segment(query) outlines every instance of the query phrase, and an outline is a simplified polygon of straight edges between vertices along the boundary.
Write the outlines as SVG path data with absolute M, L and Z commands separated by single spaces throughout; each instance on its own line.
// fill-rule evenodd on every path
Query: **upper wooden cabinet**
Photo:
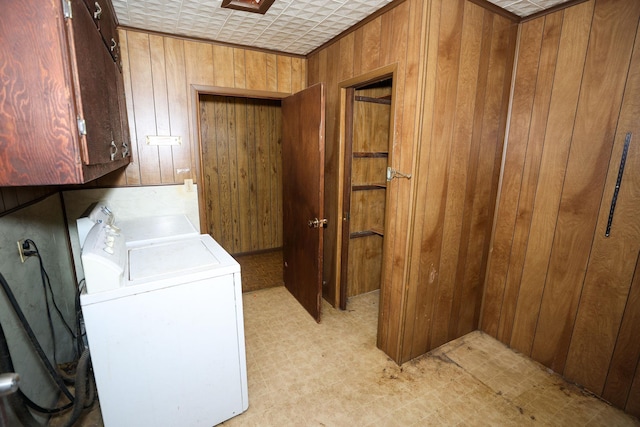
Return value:
M 0 186 L 16 186 L 85 183 L 130 163 L 129 138 L 121 69 L 119 62 L 114 17 L 110 4 L 102 4 L 99 19 L 83 0 L 27 0 L 7 3 L 0 17 L 0 75 L 3 83 L 0 92 Z

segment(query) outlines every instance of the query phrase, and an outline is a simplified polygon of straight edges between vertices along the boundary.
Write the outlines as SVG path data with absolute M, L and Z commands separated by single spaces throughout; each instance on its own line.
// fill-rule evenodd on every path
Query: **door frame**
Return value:
M 204 182 L 202 158 L 202 151 L 200 105 L 200 95 L 225 96 L 258 99 L 281 100 L 293 94 L 290 93 L 232 88 L 225 87 L 201 85 L 190 85 L 191 89 L 191 100 L 192 112 L 191 117 L 192 147 L 192 162 L 196 167 L 195 175 L 197 180 L 197 189 L 200 232 L 209 234 L 207 212 L 205 208 Z
M 390 121 L 389 152 L 388 163 L 391 164 L 395 139 L 395 123 L 397 91 L 397 74 L 398 64 L 394 63 L 368 72 L 358 76 L 342 81 L 338 83 L 340 93 L 339 98 L 339 125 L 338 158 L 338 185 L 337 218 L 342 219 L 336 223 L 336 253 L 334 271 L 335 294 L 337 298 L 337 305 L 342 309 L 346 309 L 346 288 L 342 282 L 342 243 L 345 219 L 344 213 L 345 163 L 345 152 L 348 134 L 352 128 L 352 118 L 353 110 L 349 105 L 348 96 L 351 91 L 382 80 L 392 79 L 392 92 L 390 114 Z M 385 239 L 383 246 L 382 278 L 384 277 L 386 266 L 386 254 L 389 239 Z M 385 215 L 385 230 L 388 230 L 389 215 Z M 388 204 L 389 190 L 386 196 Z M 385 283 L 381 282 L 381 290 Z

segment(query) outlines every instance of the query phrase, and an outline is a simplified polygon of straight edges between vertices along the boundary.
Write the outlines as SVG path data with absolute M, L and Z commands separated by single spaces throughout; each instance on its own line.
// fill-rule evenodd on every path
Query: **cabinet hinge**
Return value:
M 84 119 L 78 118 L 77 121 L 78 130 L 80 135 L 82 136 L 87 134 L 86 123 L 86 122 Z
M 71 19 L 72 17 L 72 11 L 71 0 L 62 0 L 63 7 L 63 11 L 65 19 Z

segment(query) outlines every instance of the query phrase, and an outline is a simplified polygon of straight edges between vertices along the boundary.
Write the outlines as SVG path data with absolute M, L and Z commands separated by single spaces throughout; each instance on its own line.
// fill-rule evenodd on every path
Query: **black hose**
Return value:
M 4 397 L 11 408 L 16 417 L 24 427 L 40 427 L 40 426 L 26 406 L 24 401 L 21 397 L 21 391 L 19 388 L 16 393 Z M 15 372 L 5 335 L 1 325 L 0 326 L 0 372 L 4 373 Z
M 87 390 L 93 388 L 90 382 L 89 368 L 90 366 L 90 358 L 89 349 L 86 349 L 81 356 L 77 364 L 75 382 L 76 386 L 75 391 L 76 396 L 75 403 L 71 416 L 65 425 L 65 427 L 69 427 L 73 426 L 80 416 L 85 406 L 85 400 L 90 392 Z
M 23 313 L 15 297 L 3 275 L 0 272 L 0 282 L 11 304 L 31 342 L 50 375 L 58 387 L 71 402 L 74 402 L 74 397 L 70 392 L 58 372 L 48 359 Z

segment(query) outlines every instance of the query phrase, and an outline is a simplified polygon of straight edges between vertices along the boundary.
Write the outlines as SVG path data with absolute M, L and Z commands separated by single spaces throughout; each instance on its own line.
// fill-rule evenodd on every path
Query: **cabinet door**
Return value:
M 89 10 L 96 27 L 100 33 L 106 46 L 113 57 L 114 61 L 118 61 L 119 55 L 118 34 L 116 28 L 116 18 L 110 0 L 83 0 Z
M 113 62 L 93 22 L 93 18 L 81 0 L 74 0 L 72 4 L 73 10 L 73 29 L 77 68 L 83 117 L 86 125 L 86 133 L 83 150 L 83 163 L 88 164 L 97 164 L 110 162 L 115 143 L 112 134 L 112 126 L 110 122 L 110 94 L 109 87 L 114 84 L 112 68 Z
M 105 59 L 107 68 L 109 97 L 109 112 L 112 131 L 112 139 L 117 147 L 112 149 L 116 154 L 114 160 L 120 159 L 130 155 L 129 146 L 129 141 L 128 122 L 126 112 L 123 77 L 118 64 Z

